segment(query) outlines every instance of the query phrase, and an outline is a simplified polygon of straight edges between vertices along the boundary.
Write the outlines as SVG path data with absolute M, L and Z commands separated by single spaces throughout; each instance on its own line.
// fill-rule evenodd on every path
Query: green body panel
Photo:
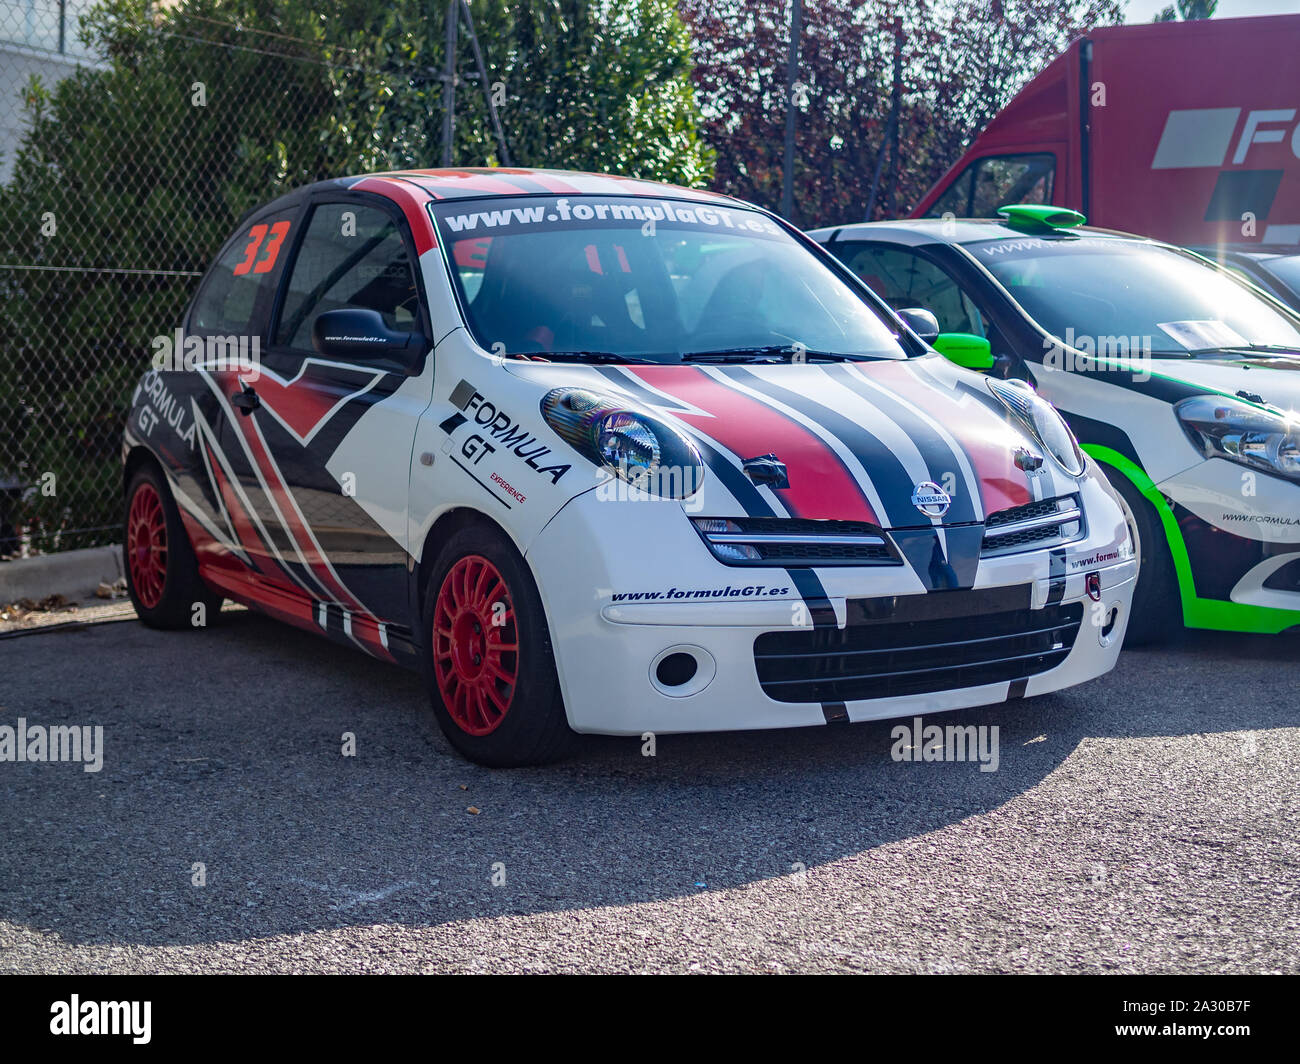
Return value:
M 1222 600 L 1201 598 L 1196 595 L 1187 548 L 1172 509 L 1155 484 L 1139 466 L 1117 451 L 1100 445 L 1085 444 L 1082 449 L 1096 460 L 1126 477 L 1153 506 L 1161 519 L 1178 581 L 1182 604 L 1184 625 L 1191 628 L 1274 634 L 1300 624 L 1300 611 L 1237 603 Z

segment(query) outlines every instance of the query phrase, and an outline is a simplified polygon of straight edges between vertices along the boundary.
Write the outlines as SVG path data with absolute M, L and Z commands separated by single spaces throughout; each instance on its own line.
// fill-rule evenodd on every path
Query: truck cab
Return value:
M 1300 14 L 1100 28 L 1077 40 L 1015 96 L 917 206 L 911 217 L 995 218 L 1004 204 L 1049 204 L 1081 211 L 1096 225 L 1185 245 L 1240 243 L 1300 244 L 1300 69 Z

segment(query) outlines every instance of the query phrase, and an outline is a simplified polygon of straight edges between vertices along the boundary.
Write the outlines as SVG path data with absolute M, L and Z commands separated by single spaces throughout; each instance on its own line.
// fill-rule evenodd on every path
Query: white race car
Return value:
M 125 437 L 126 553 L 132 599 L 146 624 L 188 627 L 227 596 L 385 659 L 424 667 L 439 724 L 459 751 L 485 764 L 514 765 L 556 757 L 574 732 L 624 734 L 781 727 L 876 719 L 998 702 L 1079 684 L 1112 668 L 1122 643 L 1137 566 L 1122 505 L 1050 405 L 1019 384 L 989 380 L 936 355 L 828 253 L 772 215 L 721 195 L 619 178 L 543 170 L 402 172 L 324 182 L 286 196 L 248 216 L 216 258 L 176 335 L 155 341 L 155 366 L 138 385 Z

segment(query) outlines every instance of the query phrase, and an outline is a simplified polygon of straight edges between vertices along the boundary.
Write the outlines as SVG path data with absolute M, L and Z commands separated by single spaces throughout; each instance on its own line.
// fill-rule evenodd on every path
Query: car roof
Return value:
M 691 200 L 740 207 L 752 207 L 748 203 L 724 194 L 662 182 L 605 174 L 549 169 L 502 168 L 458 168 L 388 171 L 328 180 L 297 190 L 291 195 L 301 195 L 329 189 L 350 188 L 363 182 L 378 179 L 420 189 L 435 200 L 480 199 L 533 195 L 585 196 L 590 195 L 647 197 Z
M 1000 239 L 1022 240 L 1054 235 L 1049 232 L 1028 232 L 995 219 L 903 219 L 894 221 L 871 222 L 827 227 L 809 231 L 808 235 L 820 242 L 832 240 L 876 239 L 909 246 L 939 243 L 965 245 Z M 1096 227 L 1085 226 L 1074 228 L 1062 228 L 1056 232 L 1062 235 L 1085 233 L 1092 237 L 1101 237 L 1148 242 L 1144 237 Z
M 1253 244 L 1240 243 L 1236 244 L 1208 245 L 1197 245 L 1189 248 L 1205 257 L 1213 258 L 1222 253 L 1235 255 L 1253 260 L 1264 261 L 1280 258 L 1292 258 L 1300 256 L 1300 246 L 1283 244 Z

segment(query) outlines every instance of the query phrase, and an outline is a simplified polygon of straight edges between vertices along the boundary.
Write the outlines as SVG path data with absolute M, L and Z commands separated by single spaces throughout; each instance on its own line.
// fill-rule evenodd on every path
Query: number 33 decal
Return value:
M 264 224 L 254 225 L 250 231 L 250 240 L 245 249 L 245 257 L 233 268 L 233 275 L 238 276 L 252 272 L 256 274 L 268 273 L 273 267 L 284 238 L 289 230 L 291 221 L 285 220 L 274 223 L 269 229 L 270 239 L 266 240 L 268 233 L 268 226 Z M 259 248 L 262 250 L 262 257 L 258 259 Z M 267 243 L 262 247 L 264 239 Z

